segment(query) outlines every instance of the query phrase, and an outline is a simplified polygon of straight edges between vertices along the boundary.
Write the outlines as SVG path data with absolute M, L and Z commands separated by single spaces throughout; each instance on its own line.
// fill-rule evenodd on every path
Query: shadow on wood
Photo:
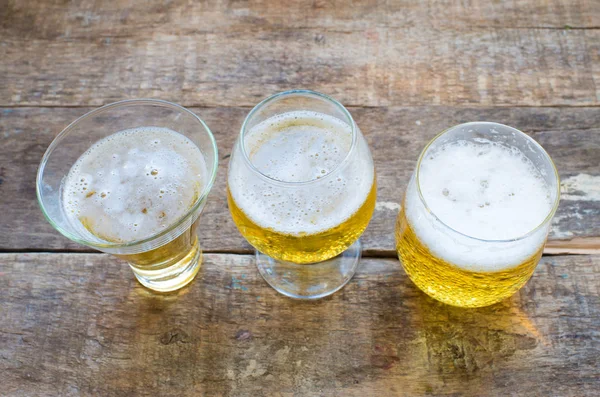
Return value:
M 592 395 L 598 375 L 597 336 L 589 330 L 598 329 L 600 306 L 597 277 L 600 272 L 599 256 L 558 256 L 544 257 L 531 281 L 515 297 L 488 308 L 466 310 L 447 306 L 433 300 L 415 288 L 402 270 L 397 259 L 364 259 L 357 275 L 344 289 L 330 297 L 316 302 L 293 301 L 274 292 L 258 275 L 251 255 L 207 254 L 198 278 L 187 288 L 176 294 L 156 295 L 139 286 L 127 266 L 104 254 L 1 254 L 0 366 L 4 374 L 3 391 L 30 394 L 126 394 L 194 395 L 204 393 L 228 395 L 327 394 L 337 393 L 352 396 L 371 396 L 403 393 L 528 395 L 557 394 Z

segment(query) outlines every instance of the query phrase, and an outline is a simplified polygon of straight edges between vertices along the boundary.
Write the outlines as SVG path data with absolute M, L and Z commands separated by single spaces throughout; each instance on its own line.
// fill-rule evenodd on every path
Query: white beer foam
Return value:
M 274 116 L 253 127 L 245 136 L 245 148 L 251 162 L 262 174 L 281 182 L 314 182 L 303 185 L 286 186 L 268 182 L 252 171 L 243 160 L 241 152 L 231 160 L 228 181 L 228 186 L 232 196 L 239 208 L 254 222 L 262 227 L 290 235 L 316 234 L 341 224 L 357 211 L 365 201 L 373 184 L 374 172 L 368 147 L 362 135 L 358 133 L 354 156 L 341 170 L 331 173 L 344 160 L 352 144 L 352 130 L 348 124 L 334 117 L 321 113 L 305 111 L 294 111 Z
M 419 183 L 424 199 L 432 213 L 449 227 L 463 234 L 454 233 L 439 223 L 425 208 L 418 195 L 415 178 L 411 178 L 406 197 L 406 213 L 410 224 L 419 238 L 435 255 L 464 269 L 484 271 L 499 271 L 517 266 L 535 253 L 544 242 L 549 226 L 544 227 L 522 240 L 507 242 L 484 242 L 476 240 L 512 240 L 527 234 L 542 223 L 552 207 L 551 190 L 533 163 L 516 148 L 510 148 L 494 143 L 477 143 L 465 141 L 459 141 L 446 144 L 427 153 L 420 164 Z
M 81 227 L 81 220 L 85 220 L 96 236 L 115 242 L 127 242 L 145 238 L 165 229 L 187 212 L 201 193 L 207 181 L 207 167 L 200 149 L 186 137 L 170 129 L 157 127 L 141 127 L 115 133 L 95 143 L 78 159 L 63 182 L 62 201 L 65 212 L 72 224 L 85 234 Z

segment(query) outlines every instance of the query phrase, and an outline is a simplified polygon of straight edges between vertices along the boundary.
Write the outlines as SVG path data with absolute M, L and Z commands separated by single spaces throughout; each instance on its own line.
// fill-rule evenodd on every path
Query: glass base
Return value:
M 258 271 L 269 285 L 282 294 L 292 298 L 301 299 L 318 299 L 333 294 L 347 284 L 354 275 L 360 261 L 362 248 L 359 240 L 358 240 L 338 256 L 328 260 L 311 264 L 298 264 L 274 259 L 256 250 L 256 260 Z
M 201 266 L 202 252 L 198 244 L 195 244 L 193 249 L 183 258 L 179 261 L 165 269 L 150 271 L 145 271 L 130 265 L 138 281 L 145 287 L 154 291 L 163 292 L 168 292 L 178 290 L 191 282 L 197 274 Z

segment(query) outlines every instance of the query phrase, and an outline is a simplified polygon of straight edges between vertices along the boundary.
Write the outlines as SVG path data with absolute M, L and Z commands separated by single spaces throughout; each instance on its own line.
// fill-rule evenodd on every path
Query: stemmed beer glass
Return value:
M 256 250 L 256 261 L 259 272 L 272 287 L 286 296 L 309 299 L 324 297 L 342 288 L 355 273 L 361 254 L 360 236 L 368 225 L 375 207 L 376 195 L 376 182 L 373 162 L 367 143 L 347 109 L 334 99 L 316 92 L 305 90 L 295 90 L 276 94 L 259 103 L 246 117 L 231 155 L 228 173 L 228 203 L 232 217 L 240 232 Z

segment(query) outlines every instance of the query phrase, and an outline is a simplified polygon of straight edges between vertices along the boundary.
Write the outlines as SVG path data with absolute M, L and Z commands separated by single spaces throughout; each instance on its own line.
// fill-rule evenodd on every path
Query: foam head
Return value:
M 341 224 L 359 209 L 366 199 L 373 183 L 374 175 L 366 143 L 360 135 L 355 149 L 362 153 L 338 173 L 337 168 L 345 159 L 352 146 L 352 129 L 348 124 L 335 117 L 321 113 L 305 111 L 295 111 L 274 116 L 255 126 L 246 133 L 244 140 L 245 149 L 251 164 L 263 175 L 258 175 L 240 158 L 234 158 L 230 165 L 228 184 L 233 199 L 243 212 L 258 225 L 286 234 L 316 234 Z M 288 185 L 270 182 L 265 176 L 276 181 L 293 183 Z M 296 183 L 310 181 L 314 183 L 292 185 Z
M 62 197 L 64 210 L 71 223 L 83 233 L 91 234 L 97 239 L 120 243 L 143 239 L 161 231 L 186 214 L 200 195 L 206 183 L 207 169 L 202 152 L 188 138 L 170 129 L 155 127 L 143 127 L 115 133 L 97 142 L 84 153 L 72 167 L 63 184 Z
M 413 177 L 407 190 L 405 208 L 409 222 L 422 242 L 437 256 L 462 268 L 480 271 L 498 271 L 517 266 L 537 252 L 545 240 L 548 228 L 543 228 L 522 239 L 543 223 L 552 208 L 553 202 L 551 189 L 540 171 L 524 153 L 517 148 L 486 140 L 457 140 L 434 147 L 423 155 L 418 172 L 418 179 Z M 417 183 L 421 191 L 423 202 L 419 197 Z M 499 242 L 499 240 L 516 240 L 511 242 Z
M 517 148 L 508 148 L 496 143 L 480 143 L 465 141 L 457 141 L 442 146 L 431 152 L 422 160 L 419 175 L 419 183 L 424 200 L 441 221 L 455 230 L 472 237 L 489 240 L 505 240 L 519 237 L 531 231 L 542 222 L 549 212 L 551 205 L 549 188 L 539 172 L 528 158 Z

